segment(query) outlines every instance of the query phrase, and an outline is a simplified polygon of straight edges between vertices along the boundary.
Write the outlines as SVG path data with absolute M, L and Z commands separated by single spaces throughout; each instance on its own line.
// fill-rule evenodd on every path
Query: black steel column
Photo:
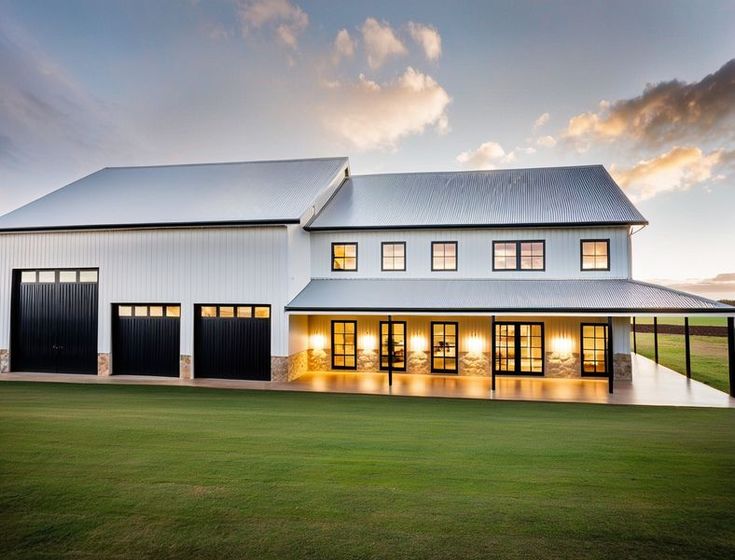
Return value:
M 614 388 L 614 367 L 613 338 L 613 320 L 612 316 L 608 316 L 607 327 L 608 334 L 607 349 L 608 373 L 608 392 L 612 395 Z
M 392 316 L 388 314 L 388 350 L 387 348 L 388 356 L 388 379 L 389 387 L 392 387 L 393 375 L 393 331 Z
M 496 388 L 496 372 L 495 357 L 496 353 L 495 336 L 495 315 L 491 316 L 490 326 L 491 348 L 491 354 L 490 358 L 491 366 L 491 390 L 494 392 Z
M 735 318 L 729 317 L 727 320 L 728 342 L 729 370 L 729 392 L 731 396 L 735 397 Z
M 690 341 L 690 337 L 689 318 L 685 316 L 684 321 L 685 350 L 685 356 L 686 374 L 687 378 L 691 378 L 691 362 Z
M 659 362 L 659 358 L 658 335 L 658 326 L 657 317 L 653 317 L 654 337 L 654 345 L 655 363 L 658 364 Z
M 635 315 L 632 319 L 633 323 L 633 352 L 637 354 L 637 346 L 636 325 L 636 320 Z

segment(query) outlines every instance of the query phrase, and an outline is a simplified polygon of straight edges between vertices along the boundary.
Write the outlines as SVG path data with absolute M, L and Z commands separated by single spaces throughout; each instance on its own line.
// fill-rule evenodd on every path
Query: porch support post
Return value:
M 388 350 L 387 348 L 388 356 L 388 381 L 389 387 L 392 387 L 393 375 L 393 329 L 392 316 L 388 314 Z
M 637 354 L 637 345 L 636 324 L 636 319 L 634 315 L 632 319 L 633 325 L 633 352 Z
M 495 354 L 496 350 L 495 345 L 495 338 L 494 334 L 495 322 L 495 317 L 493 314 L 490 321 L 491 352 L 490 360 L 491 368 L 491 390 L 494 392 L 496 388 L 496 377 Z
M 613 340 L 613 320 L 612 316 L 608 316 L 607 323 L 608 328 L 607 329 L 608 333 L 607 350 L 608 374 L 608 391 L 611 395 L 614 390 L 614 363 Z
M 687 378 L 691 379 L 691 361 L 690 342 L 690 338 L 689 317 L 685 317 L 684 320 L 685 351 L 685 358 L 686 374 Z
M 735 397 L 735 318 L 731 317 L 728 317 L 727 322 L 728 343 L 729 381 L 729 395 Z
M 659 357 L 658 334 L 658 324 L 657 317 L 653 317 L 654 339 L 654 349 L 655 363 L 658 364 L 659 362 Z

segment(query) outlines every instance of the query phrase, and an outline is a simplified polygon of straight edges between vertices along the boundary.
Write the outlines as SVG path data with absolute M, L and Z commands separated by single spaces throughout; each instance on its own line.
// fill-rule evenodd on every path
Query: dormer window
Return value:
M 601 270 L 610 271 L 610 266 L 609 256 L 610 250 L 610 243 L 609 239 L 600 239 L 596 240 L 581 240 L 581 271 Z
M 357 257 L 358 243 L 332 243 L 332 271 L 357 271 Z

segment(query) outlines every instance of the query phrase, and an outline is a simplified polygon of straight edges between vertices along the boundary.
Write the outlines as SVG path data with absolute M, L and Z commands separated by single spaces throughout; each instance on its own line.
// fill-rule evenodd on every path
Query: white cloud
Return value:
M 542 136 L 536 139 L 536 145 L 543 147 L 554 147 L 557 143 L 556 139 L 550 135 L 545 135 L 547 136 Z
M 502 145 L 494 141 L 487 141 L 480 145 L 477 149 L 463 152 L 458 155 L 456 159 L 462 166 L 471 169 L 477 169 L 486 170 L 495 169 L 500 164 L 505 164 L 513 162 L 516 158 L 515 151 L 506 152 Z
M 380 84 L 361 75 L 356 83 L 332 83 L 328 91 L 329 102 L 324 112 L 324 123 L 327 128 L 357 149 L 364 150 L 379 148 L 394 149 L 401 138 L 423 133 L 427 127 L 434 126 L 439 133 L 448 131 L 448 119 L 445 111 L 451 100 L 450 96 L 432 77 L 408 67 L 404 73 L 394 81 Z
M 350 58 L 354 56 L 356 47 L 356 42 L 350 35 L 347 29 L 341 29 L 337 34 L 334 41 L 332 59 L 336 65 L 342 58 Z
M 295 50 L 298 46 L 298 37 L 308 25 L 309 21 L 308 15 L 298 6 L 287 0 L 238 0 L 238 13 L 242 26 L 243 34 L 248 35 L 252 30 L 261 28 L 265 26 L 272 26 L 276 36 L 283 45 Z
M 549 122 L 550 118 L 550 113 L 546 112 L 542 114 L 534 121 L 533 130 L 535 131 L 540 128 L 544 126 Z
M 615 179 L 628 193 L 635 200 L 644 200 L 649 199 L 659 194 L 667 192 L 688 190 L 694 185 L 721 178 L 714 174 L 714 168 L 720 164 L 732 159 L 735 152 L 726 152 L 718 149 L 706 155 L 699 147 L 686 146 L 688 147 L 676 147 L 654 158 L 640 161 L 632 167 L 626 168 L 611 167 L 611 174 Z
M 406 47 L 396 35 L 389 23 L 383 21 L 382 23 L 373 18 L 367 18 L 364 23 L 361 29 L 363 40 L 367 54 L 367 58 L 370 68 L 376 69 L 382 66 L 386 59 L 392 56 L 401 56 L 407 53 Z
M 412 38 L 417 44 L 421 46 L 427 59 L 434 62 L 440 58 L 442 50 L 442 42 L 441 37 L 437 29 L 433 26 L 413 22 L 409 22 L 407 27 Z

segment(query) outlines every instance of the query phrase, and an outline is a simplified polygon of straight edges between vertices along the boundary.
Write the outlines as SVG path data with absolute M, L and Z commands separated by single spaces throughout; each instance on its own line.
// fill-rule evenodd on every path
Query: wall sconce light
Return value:
M 475 335 L 471 336 L 467 339 L 467 348 L 469 353 L 477 354 L 482 353 L 483 349 L 483 339 L 479 336 Z
M 313 334 L 311 337 L 311 346 L 313 350 L 320 351 L 324 351 L 325 341 L 325 337 L 320 334 Z
M 376 348 L 376 337 L 370 334 L 366 334 L 361 337 L 361 344 L 363 351 L 368 352 L 373 352 Z
M 418 335 L 413 335 L 410 340 L 410 347 L 411 351 L 416 352 L 422 352 L 426 351 L 426 340 L 424 336 Z
M 573 342 L 571 338 L 567 337 L 554 337 L 552 341 L 551 347 L 553 352 L 562 355 L 571 355 L 573 347 Z

